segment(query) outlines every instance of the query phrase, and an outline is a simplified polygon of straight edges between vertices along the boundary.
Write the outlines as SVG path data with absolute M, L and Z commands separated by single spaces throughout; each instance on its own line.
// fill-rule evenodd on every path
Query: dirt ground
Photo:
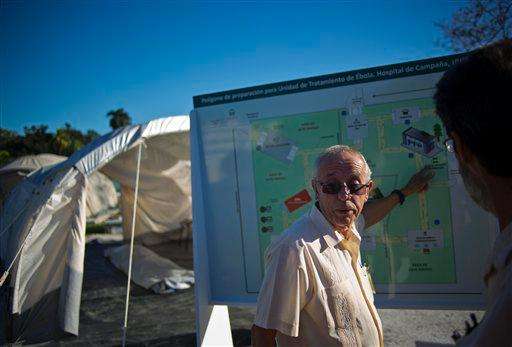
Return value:
M 80 313 L 79 337 L 68 337 L 43 345 L 82 346 L 112 346 L 121 344 L 126 290 L 126 275 L 114 267 L 102 254 L 107 248 L 119 246 L 121 242 L 108 242 L 104 243 L 94 240 L 86 245 L 85 268 Z M 127 344 L 131 346 L 195 346 L 194 288 L 171 294 L 159 295 L 132 283 L 127 336 Z M 149 247 L 159 255 L 169 258 L 184 268 L 193 269 L 192 243 L 184 242 L 171 242 Z M 229 308 L 235 346 L 250 346 L 250 328 L 253 314 L 251 309 L 243 308 Z
M 81 302 L 79 336 L 66 338 L 43 345 L 82 346 L 112 346 L 121 344 L 126 287 L 126 276 L 111 265 L 103 255 L 105 248 L 118 246 L 121 242 L 101 243 L 96 240 L 88 243 L 86 249 L 85 272 Z M 173 294 L 159 295 L 136 285 L 132 285 L 127 336 L 128 346 L 195 346 L 194 290 L 192 288 Z M 434 344 L 451 344 L 450 335 L 455 328 L 462 328 L 465 320 L 470 316 L 468 311 L 400 310 L 379 310 L 384 327 L 385 345 L 390 346 L 430 346 Z M 234 342 L 236 346 L 250 346 L 250 330 L 255 309 L 231 307 L 229 309 Z M 190 242 L 170 242 L 150 248 L 155 252 L 174 261 L 185 268 L 192 269 L 192 246 Z M 482 312 L 478 312 L 478 317 L 482 317 Z

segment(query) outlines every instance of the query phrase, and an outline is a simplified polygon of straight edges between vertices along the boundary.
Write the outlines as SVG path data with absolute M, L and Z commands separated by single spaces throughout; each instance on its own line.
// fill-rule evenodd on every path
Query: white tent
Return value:
M 42 167 L 56 164 L 67 159 L 66 157 L 53 154 L 45 153 L 46 154 L 29 155 L 18 158 L 8 164 L 5 165 L 0 168 L 0 202 L 2 202 L 13 188 L 30 173 Z
M 108 218 L 117 212 L 118 202 L 117 194 L 114 185 L 110 179 L 99 171 L 95 171 L 89 178 L 89 183 L 87 187 L 86 202 L 86 216 L 89 222 L 100 223 Z M 65 161 L 68 157 L 45 153 L 44 154 L 30 155 L 20 157 L 0 168 L 0 204 L 5 200 L 9 192 L 29 174 L 43 167 L 50 166 Z
M 75 153 L 67 160 L 50 167 L 45 167 L 30 175 L 16 186 L 5 202 L 0 221 L 0 259 L 4 267 L 12 265 L 6 282 L 0 291 L 6 292 L 5 287 L 9 286 L 10 296 L 8 310 L 15 339 L 30 342 L 43 341 L 61 331 L 77 335 L 85 246 L 85 224 L 87 189 L 91 175 L 98 170 L 120 183 L 125 194 L 130 196 L 134 191 L 138 192 L 134 231 L 136 236 L 151 232 L 161 233 L 179 227 L 181 222 L 191 219 L 189 143 L 189 116 L 176 116 L 151 121 L 142 125 L 127 126 L 99 138 Z M 126 224 L 131 227 L 133 209 L 123 202 L 122 213 Z

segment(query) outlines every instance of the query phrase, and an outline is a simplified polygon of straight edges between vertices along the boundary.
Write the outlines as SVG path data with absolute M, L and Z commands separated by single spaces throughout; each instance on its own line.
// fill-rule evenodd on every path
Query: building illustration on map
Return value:
M 421 109 L 415 105 L 411 107 L 406 107 L 394 109 L 392 111 L 393 124 L 396 125 L 401 124 L 405 124 L 407 125 L 414 121 L 415 122 L 421 119 Z
M 293 162 L 298 150 L 298 147 L 290 140 L 277 132 L 273 131 L 267 132 L 262 132 L 258 141 L 256 149 L 269 156 L 287 165 Z
M 435 155 L 439 152 L 438 148 L 436 145 L 436 137 L 431 135 L 424 131 L 417 129 L 413 127 L 410 127 L 402 133 L 403 138 L 402 142 L 402 146 L 412 151 L 427 157 L 431 157 Z

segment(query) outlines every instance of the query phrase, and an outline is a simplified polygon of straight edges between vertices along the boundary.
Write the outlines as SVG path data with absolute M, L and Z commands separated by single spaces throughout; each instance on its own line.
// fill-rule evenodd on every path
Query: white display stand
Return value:
M 211 305 L 209 295 L 209 277 L 207 252 L 206 235 L 206 229 L 204 223 L 204 208 L 202 188 L 199 171 L 202 164 L 199 159 L 198 130 L 197 121 L 195 113 L 191 111 L 191 152 L 193 199 L 193 216 L 194 214 L 193 231 L 194 270 L 195 276 L 195 303 L 196 325 L 196 340 L 198 346 L 233 346 L 229 317 L 228 307 L 224 305 Z

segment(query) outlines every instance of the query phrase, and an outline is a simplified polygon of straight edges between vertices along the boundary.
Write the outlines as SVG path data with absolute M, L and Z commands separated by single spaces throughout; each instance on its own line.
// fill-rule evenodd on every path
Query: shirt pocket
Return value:
M 321 292 L 329 333 L 329 335 L 337 340 L 344 346 L 361 346 L 359 334 L 360 335 L 362 327 L 360 322 L 358 322 L 356 314 L 357 310 L 357 305 L 353 293 L 353 288 L 349 280 L 346 279 L 328 288 L 323 288 Z
M 344 280 L 330 287 L 324 288 L 321 290 L 323 305 L 326 313 L 327 323 L 329 327 L 333 327 L 337 329 L 350 329 L 355 326 L 356 304 L 353 294 L 353 289 L 348 279 L 344 279 Z

